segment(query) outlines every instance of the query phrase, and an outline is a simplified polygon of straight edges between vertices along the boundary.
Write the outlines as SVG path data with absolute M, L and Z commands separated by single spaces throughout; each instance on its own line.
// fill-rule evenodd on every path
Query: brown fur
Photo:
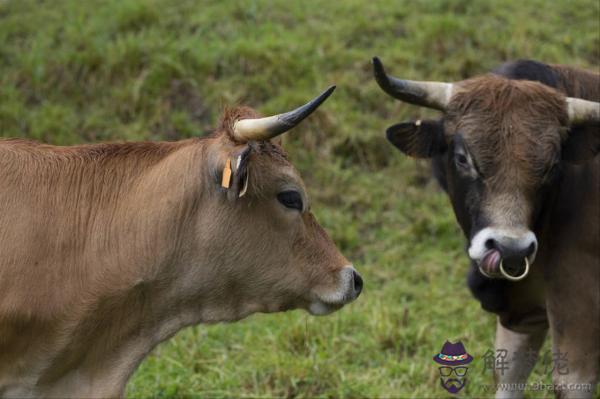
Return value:
M 552 65 L 551 68 L 559 75 L 559 85 L 558 89 L 567 96 L 571 97 L 580 98 L 592 101 L 600 102 L 600 73 L 590 71 L 575 67 L 562 65 Z
M 497 75 L 485 75 L 460 82 L 446 113 L 445 128 L 446 135 L 461 134 L 479 172 L 485 181 L 486 191 L 483 206 L 488 209 L 489 217 L 493 218 L 493 214 L 509 215 L 512 221 L 506 221 L 509 225 L 527 224 L 531 221 L 532 209 L 527 204 L 537 190 L 544 182 L 545 175 L 559 159 L 561 146 L 567 135 L 568 118 L 565 105 L 565 96 L 538 82 L 507 79 Z
M 271 143 L 239 143 L 231 140 L 231 123 L 237 118 L 256 115 L 249 108 L 227 110 L 217 131 L 209 137 L 172 143 L 127 143 L 57 147 L 24 140 L 0 140 L 0 384 L 0 395 L 33 396 L 121 396 L 127 379 L 150 349 L 185 326 L 202 322 L 234 321 L 253 313 L 305 308 L 323 294 L 338 289 L 339 271 L 348 263 L 308 211 L 301 216 L 282 207 L 274 197 L 284 184 L 298 189 L 306 199 L 304 184 L 280 147 Z M 252 183 L 245 197 L 228 201 L 226 192 L 216 179 L 227 160 L 247 145 L 253 146 L 249 175 Z
M 497 75 L 487 75 L 460 82 L 446 112 L 445 131 L 448 139 L 457 134 L 461 135 L 483 181 L 481 204 L 483 217 L 490 225 L 519 229 L 534 229 L 540 245 L 536 261 L 529 276 L 522 282 L 507 285 L 508 309 L 500 314 L 496 347 L 514 352 L 537 351 L 541 346 L 549 324 L 552 332 L 553 353 L 568 354 L 569 373 L 565 375 L 554 372 L 555 384 L 586 384 L 593 390 L 600 374 L 600 322 L 596 316 L 600 308 L 598 250 L 600 239 L 597 226 L 600 198 L 600 159 L 598 155 L 578 165 L 561 160 L 561 152 L 572 131 L 568 121 L 565 102 L 566 95 L 600 102 L 600 75 L 570 67 L 553 66 L 559 77 L 559 91 L 534 81 L 507 79 Z M 561 165 L 561 181 L 553 181 L 551 190 L 541 199 L 543 215 L 533 226 L 534 200 L 547 180 L 547 173 L 557 164 Z M 515 360 L 506 374 L 498 377 L 498 383 L 525 383 L 532 366 Z M 559 388 L 559 397 L 591 397 L 592 391 L 579 391 Z
M 529 351 L 538 352 L 550 325 L 553 352 L 568 353 L 569 373 L 564 375 L 554 371 L 554 384 L 566 384 L 557 388 L 558 397 L 591 397 L 600 376 L 600 277 L 598 221 L 600 217 L 600 164 L 597 120 L 568 125 L 567 96 L 600 102 L 600 74 L 559 65 L 551 66 L 535 61 L 523 60 L 503 64 L 496 69 L 494 75 L 484 75 L 453 84 L 453 93 L 442 121 L 426 121 L 394 125 L 387 130 L 387 138 L 402 151 L 411 156 L 433 158 L 433 173 L 449 196 L 457 219 L 470 243 L 468 251 L 473 267 L 468 280 L 469 286 L 484 308 L 499 314 L 496 348 L 508 351 L 508 372 L 498 374 L 498 382 L 512 384 L 525 383 L 533 365 L 518 356 Z M 518 282 L 486 278 L 478 269 L 490 249 L 496 249 L 505 258 L 529 259 L 536 250 L 531 236 L 538 238 L 537 256 L 526 278 Z M 497 397 L 523 397 L 517 385 L 513 391 L 498 392 Z M 565 388 L 571 383 L 586 384 L 591 390 L 581 391 Z M 515 243 L 525 243 L 520 249 Z
M 518 179 L 526 186 L 530 186 L 542 177 L 547 168 L 557 159 L 561 143 L 566 137 L 568 119 L 564 103 L 565 98 L 551 88 L 535 82 L 511 80 L 494 75 L 488 75 L 464 81 L 460 85 L 460 91 L 453 97 L 447 113 L 449 120 L 459 121 L 447 131 L 463 133 L 470 150 L 477 155 L 477 165 L 484 176 L 498 180 L 511 180 Z

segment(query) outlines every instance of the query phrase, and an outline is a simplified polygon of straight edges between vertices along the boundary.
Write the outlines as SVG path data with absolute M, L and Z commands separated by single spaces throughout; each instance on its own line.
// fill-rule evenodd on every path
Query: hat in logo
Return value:
M 472 362 L 473 357 L 467 353 L 464 346 L 461 341 L 455 343 L 451 343 L 448 341 L 446 341 L 443 346 L 439 354 L 435 355 L 433 358 L 434 361 L 440 364 L 450 366 L 459 365 L 463 365 Z

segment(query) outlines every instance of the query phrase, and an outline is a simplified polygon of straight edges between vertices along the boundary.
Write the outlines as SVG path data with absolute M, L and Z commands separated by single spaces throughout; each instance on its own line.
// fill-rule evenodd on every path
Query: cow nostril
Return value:
M 494 239 L 490 238 L 485 241 L 485 245 L 486 249 L 490 250 L 493 249 L 497 249 L 496 241 Z
M 363 286 L 363 280 L 361 276 L 355 271 L 353 271 L 353 275 L 354 289 L 355 292 L 357 297 L 359 296 L 362 290 Z

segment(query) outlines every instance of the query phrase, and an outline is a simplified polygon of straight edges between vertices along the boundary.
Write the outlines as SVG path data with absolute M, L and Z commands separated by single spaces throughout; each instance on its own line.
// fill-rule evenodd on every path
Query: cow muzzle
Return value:
M 351 266 L 344 266 L 338 273 L 336 286 L 332 288 L 319 287 L 316 291 L 315 298 L 311 302 L 308 308 L 309 312 L 314 315 L 325 315 L 335 311 L 358 298 L 363 288 L 363 280 L 359 273 Z
M 488 227 L 481 230 L 472 238 L 469 250 L 469 255 L 477 264 L 481 273 L 487 277 L 492 278 L 502 278 L 512 281 L 519 281 L 525 278 L 529 274 L 530 264 L 534 261 L 537 250 L 537 240 L 533 232 L 527 230 L 519 233 L 514 231 Z

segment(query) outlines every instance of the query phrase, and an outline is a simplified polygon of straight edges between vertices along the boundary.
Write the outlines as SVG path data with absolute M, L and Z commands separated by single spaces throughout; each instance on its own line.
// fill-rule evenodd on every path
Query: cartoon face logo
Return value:
M 468 369 L 466 365 L 473 361 L 473 357 L 467 353 L 462 342 L 452 343 L 446 340 L 439 354 L 435 355 L 433 359 L 436 363 L 440 364 L 439 370 L 440 374 L 440 382 L 442 387 L 452 394 L 458 393 L 465 385 L 467 381 L 466 377 Z

